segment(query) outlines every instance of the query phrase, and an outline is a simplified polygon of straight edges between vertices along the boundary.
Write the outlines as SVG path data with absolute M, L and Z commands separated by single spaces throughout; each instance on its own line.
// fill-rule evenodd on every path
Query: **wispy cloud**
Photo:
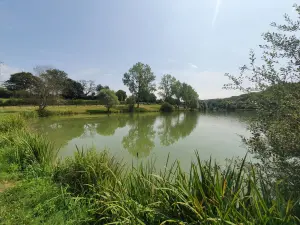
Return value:
M 217 0 L 216 6 L 215 9 L 214 16 L 212 22 L 212 28 L 214 28 L 214 26 L 218 17 L 220 10 L 221 5 L 223 0 Z
M 187 63 L 191 66 L 190 67 L 197 69 L 198 67 L 198 66 L 192 63 Z

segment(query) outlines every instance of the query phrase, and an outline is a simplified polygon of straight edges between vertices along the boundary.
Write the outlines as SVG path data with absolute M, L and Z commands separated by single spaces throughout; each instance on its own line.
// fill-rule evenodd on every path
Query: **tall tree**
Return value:
M 153 93 L 151 93 L 147 91 L 143 91 L 141 94 L 141 96 L 140 101 L 143 102 L 151 103 L 155 103 L 157 98 L 155 94 Z
M 176 98 L 176 102 L 178 107 L 179 107 L 181 101 L 182 91 L 182 86 L 181 82 L 177 80 L 177 81 L 173 83 L 171 87 L 172 91 L 172 92 Z
M 119 101 L 125 101 L 127 97 L 127 96 L 126 92 L 122 90 L 118 90 L 116 93 L 117 96 Z
M 103 89 L 110 89 L 109 86 L 105 85 L 107 86 L 101 86 L 103 85 L 99 84 L 97 85 L 95 90 L 98 92 L 99 92 Z
M 0 98 L 9 98 L 13 96 L 13 93 L 5 88 L 1 87 L 0 88 Z
M 182 83 L 181 97 L 184 102 L 184 104 L 186 108 L 188 107 L 192 109 L 193 108 L 195 108 L 195 103 L 198 99 L 198 95 L 196 91 L 189 85 L 185 83 Z
M 8 90 L 13 91 L 18 91 L 22 90 L 29 91 L 34 87 L 36 81 L 36 77 L 31 73 L 27 72 L 18 72 L 20 73 L 11 74 L 10 78 L 4 83 L 4 84 Z
M 142 97 L 143 93 L 150 93 L 154 91 L 155 91 L 155 83 L 154 85 L 155 76 L 151 70 L 151 68 L 149 65 L 138 62 L 131 68 L 130 68 L 128 72 L 124 74 L 123 81 L 124 85 L 126 85 L 129 89 L 129 90 L 136 99 L 138 109 L 139 107 L 140 100 Z
M 260 92 L 253 96 L 252 100 L 256 107 L 256 115 L 253 119 L 249 128 L 251 132 L 252 136 L 244 139 L 250 151 L 262 160 L 262 169 L 265 169 L 267 174 L 266 178 L 270 178 L 270 182 L 282 180 L 280 187 L 282 193 L 287 192 L 284 196 L 300 195 L 300 174 L 295 171 L 300 171 L 300 118 L 299 114 L 300 110 L 300 41 L 299 37 L 300 27 L 300 6 L 294 5 L 298 17 L 295 22 L 287 15 L 285 15 L 285 24 L 281 25 L 274 23 L 270 24 L 276 31 L 271 31 L 263 34 L 264 44 L 260 45 L 262 54 L 261 61 L 257 64 L 255 53 L 250 50 L 250 65 L 241 67 L 241 74 L 237 76 L 226 74 L 232 82 L 224 87 L 243 90 L 247 93 L 254 91 Z
M 96 89 L 95 82 L 91 80 L 82 80 L 78 81 L 82 86 L 84 90 L 84 95 L 87 96 L 93 93 L 93 91 L 94 93 Z
M 98 97 L 99 99 L 102 104 L 107 108 L 107 112 L 110 112 L 110 108 L 114 106 L 115 105 L 119 104 L 118 98 L 115 94 L 114 91 L 107 89 L 103 89 L 99 92 Z
M 76 99 L 82 97 L 84 94 L 84 89 L 82 85 L 80 83 L 69 78 L 67 78 L 65 82 L 64 88 L 62 92 L 62 96 L 67 99 Z
M 164 74 L 162 78 L 158 89 L 160 90 L 159 94 L 162 98 L 164 100 L 171 98 L 174 95 L 172 86 L 173 87 L 176 81 L 175 77 L 174 77 L 169 74 Z
M 35 84 L 34 92 L 35 92 L 39 99 L 39 110 L 44 110 L 47 106 L 50 98 L 52 97 L 56 98 L 60 95 L 61 95 L 64 88 L 64 85 L 67 79 L 67 73 L 64 73 L 66 72 L 60 70 L 42 66 L 39 66 L 34 69 L 36 71 L 37 81 Z

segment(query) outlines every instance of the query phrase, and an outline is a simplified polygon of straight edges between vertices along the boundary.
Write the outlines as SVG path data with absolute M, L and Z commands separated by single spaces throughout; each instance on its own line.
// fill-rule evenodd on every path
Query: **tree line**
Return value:
M 157 89 L 154 82 L 156 77 L 152 71 L 149 65 L 138 62 L 131 67 L 123 76 L 123 83 L 129 90 L 132 96 L 128 96 L 124 90 L 113 91 L 106 85 L 97 84 L 91 80 L 72 80 L 65 71 L 53 68 L 42 66 L 38 66 L 34 68 L 34 74 L 29 72 L 20 72 L 11 74 L 9 79 L 3 83 L 3 87 L 0 87 L 0 98 L 11 98 L 34 99 L 39 106 L 39 110 L 43 110 L 51 102 L 59 102 L 60 99 L 74 99 L 97 100 L 107 107 L 108 111 L 115 105 L 126 102 L 132 104 L 137 104 L 137 108 L 142 103 L 154 103 L 167 102 L 178 107 L 181 106 L 193 109 L 197 107 L 198 103 L 198 93 L 187 83 L 182 83 L 174 77 L 169 74 L 164 74 Z M 160 97 L 159 101 L 155 94 L 157 90 Z

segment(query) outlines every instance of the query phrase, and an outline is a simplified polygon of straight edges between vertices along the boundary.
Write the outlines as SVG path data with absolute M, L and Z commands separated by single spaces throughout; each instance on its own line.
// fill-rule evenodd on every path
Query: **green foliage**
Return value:
M 24 104 L 24 100 L 20 99 L 16 99 L 10 98 L 12 99 L 9 99 L 5 101 L 4 100 L 1 104 L 1 106 L 15 106 L 22 105 Z
M 172 97 L 175 93 L 174 92 L 174 84 L 176 83 L 176 79 L 169 74 L 164 74 L 162 78 L 158 89 L 160 90 L 159 95 L 163 98 L 161 99 L 165 100 Z
M 260 46 L 262 49 L 262 62 L 256 63 L 256 57 L 253 51 L 250 52 L 250 66 L 242 66 L 240 75 L 236 76 L 225 74 L 231 79 L 232 83 L 224 87 L 243 90 L 247 93 L 254 91 L 260 91 L 259 97 L 252 99 L 256 107 L 257 114 L 252 121 L 250 128 L 252 135 L 250 138 L 244 140 L 251 152 L 256 154 L 262 163 L 261 167 L 265 170 L 266 177 L 269 181 L 270 185 L 274 185 L 274 181 L 283 180 L 280 186 L 280 190 L 285 196 L 289 196 L 293 195 L 300 199 L 300 179 L 299 175 L 300 167 L 299 163 L 300 157 L 300 128 L 299 123 L 300 119 L 299 115 L 300 107 L 300 69 L 299 64 L 300 40 L 298 34 L 300 30 L 300 6 L 295 5 L 296 13 L 299 15 L 295 22 L 287 15 L 285 15 L 285 25 L 280 25 L 273 23 L 270 25 L 276 30 L 262 34 L 266 44 Z
M 168 102 L 164 102 L 161 106 L 160 111 L 163 112 L 173 112 L 174 111 L 174 107 L 169 103 Z
M 6 131 L 0 143 L 4 148 L 0 150 L 0 169 L 3 162 L 10 166 L 6 168 L 14 172 L 13 165 L 21 165 L 21 172 L 26 173 L 27 180 L 22 180 L 15 186 L 0 193 L 0 219 L 7 224 L 35 223 L 40 224 L 74 224 L 78 223 L 101 224 L 113 223 L 126 224 L 167 224 L 171 222 L 179 224 L 215 223 L 240 224 L 297 224 L 300 220 L 294 215 L 295 201 L 283 198 L 277 186 L 270 186 L 255 168 L 246 166 L 245 159 L 238 164 L 234 163 L 222 169 L 211 161 L 201 162 L 200 157 L 197 153 L 188 174 L 183 171 L 178 161 L 169 166 L 167 162 L 164 171 L 156 171 L 154 165 L 151 161 L 136 168 L 127 169 L 123 163 L 110 156 L 106 151 L 102 152 L 77 150 L 74 156 L 58 163 L 53 164 L 56 157 L 50 143 L 42 136 L 26 132 L 23 128 L 13 131 Z M 133 125 L 137 128 L 124 142 L 142 147 L 137 143 L 143 136 L 142 129 L 151 129 L 153 121 L 143 127 L 138 124 Z M 39 172 L 45 165 L 48 169 L 47 173 Z M 149 143 L 150 148 L 155 134 L 154 132 Z
M 99 92 L 103 89 L 110 89 L 109 86 L 105 85 L 107 86 L 104 86 L 100 84 L 97 85 L 95 90 L 98 92 Z
M 155 84 L 153 83 L 155 79 L 155 76 L 152 71 L 150 66 L 149 65 L 138 62 L 131 68 L 130 68 L 128 72 L 124 74 L 123 81 L 124 85 L 126 85 L 129 89 L 129 90 L 135 98 L 139 108 L 139 102 L 141 102 L 141 99 L 145 93 L 152 93 L 155 89 Z
M 13 93 L 10 91 L 2 87 L 0 87 L 0 98 L 9 98 L 13 96 Z
M 192 109 L 196 108 L 195 103 L 197 100 L 198 102 L 198 97 L 199 97 L 196 91 L 189 85 L 185 83 L 182 83 L 181 92 L 181 97 L 184 102 L 185 107 L 188 108 Z
M 172 92 L 176 98 L 177 104 L 178 105 L 180 104 L 180 100 L 182 96 L 182 86 L 181 82 L 177 80 L 175 83 L 174 82 L 171 88 Z
M 77 149 L 77 152 L 75 153 L 74 158 L 69 158 L 64 162 L 60 163 L 55 169 L 53 175 L 55 181 L 67 187 L 67 190 L 76 195 L 88 195 L 100 193 L 107 191 L 110 187 L 110 191 L 114 191 L 117 185 L 119 185 L 118 180 L 121 177 L 124 170 L 124 165 L 121 163 L 116 161 L 115 157 L 110 157 L 106 151 L 99 153 L 92 149 L 85 152 L 82 150 Z
M 103 89 L 99 92 L 98 97 L 99 101 L 106 107 L 108 112 L 110 112 L 110 108 L 118 104 L 119 104 L 118 98 L 114 92 L 114 91 L 107 89 Z
M 140 100 L 140 102 L 144 103 L 148 103 L 148 104 L 152 103 L 156 103 L 156 99 L 157 99 L 156 95 L 153 93 L 151 93 L 147 91 L 148 92 L 142 92 Z
M 20 170 L 27 170 L 28 166 L 32 166 L 37 165 L 45 169 L 51 166 L 55 162 L 58 151 L 55 149 L 53 144 L 44 137 L 37 134 L 31 133 L 27 130 L 15 130 L 4 138 L 6 142 L 6 146 L 5 153 L 2 153 L 7 155 L 7 159 L 9 163 L 17 165 Z
M 20 72 L 11 75 L 9 81 L 8 79 L 5 83 L 6 88 L 11 91 L 26 90 L 26 91 L 31 90 L 32 90 L 35 85 L 36 85 L 36 81 L 37 81 L 35 76 L 28 72 Z
M 19 114 L 21 117 L 27 120 L 30 119 L 37 118 L 39 115 L 37 111 L 21 111 Z
M 116 93 L 116 97 L 117 96 L 119 101 L 122 102 L 120 101 L 125 101 L 127 97 L 127 96 L 126 92 L 122 90 L 118 90 Z
M 255 102 L 259 100 L 261 94 L 265 94 L 263 92 L 259 93 L 260 92 L 252 92 L 254 93 L 241 94 L 243 95 L 228 97 L 230 98 L 216 99 L 212 99 L 200 101 L 201 106 L 202 104 L 202 109 L 203 109 L 211 111 L 226 111 L 247 110 L 256 110 L 257 108 L 256 104 Z
M 84 94 L 84 88 L 80 83 L 69 78 L 67 78 L 65 82 L 65 86 L 62 92 L 62 96 L 66 99 L 76 99 L 82 97 Z
M 64 89 L 64 85 L 67 79 L 67 73 L 63 71 L 56 69 L 51 69 L 44 67 L 36 67 L 35 70 L 37 74 L 37 81 L 35 86 L 34 91 L 38 97 L 39 101 L 39 109 L 42 110 L 48 105 L 49 99 L 53 98 L 57 98 Z
M 0 202 L 1 206 L 0 215 L 0 223 L 3 224 L 79 224 L 86 224 L 89 220 L 89 216 L 87 202 L 85 199 L 73 198 L 63 189 L 54 184 L 49 178 L 36 178 L 34 179 L 24 180 L 13 187 L 0 194 Z
M 126 103 L 128 106 L 128 110 L 129 112 L 133 112 L 134 111 L 134 107 L 135 103 L 136 103 L 135 98 L 134 96 L 131 96 L 126 99 Z
M 165 166 L 171 168 L 160 172 L 156 171 L 153 163 L 142 165 L 125 173 L 123 166 L 105 153 L 81 152 L 76 153 L 75 159 L 70 159 L 63 164 L 56 168 L 54 178 L 56 182 L 60 183 L 76 196 L 88 196 L 90 200 L 89 209 L 92 222 L 102 224 L 112 223 L 129 224 L 166 224 L 172 221 L 178 224 L 186 224 L 201 223 L 206 224 L 223 222 L 229 224 L 295 224 L 300 221 L 293 215 L 293 202 L 284 200 L 278 192 L 271 196 L 269 187 L 254 169 L 245 167 L 245 161 L 241 161 L 239 167 L 230 165 L 224 170 L 210 161 L 202 163 L 198 154 L 196 154 L 195 161 L 191 166 L 189 174 L 184 173 L 180 167 L 179 162 Z
M 16 130 L 20 130 L 24 128 L 26 123 L 24 119 L 24 118 L 19 115 L 11 115 L 13 116 L 8 116 L 0 120 L 0 134 L 10 132 Z

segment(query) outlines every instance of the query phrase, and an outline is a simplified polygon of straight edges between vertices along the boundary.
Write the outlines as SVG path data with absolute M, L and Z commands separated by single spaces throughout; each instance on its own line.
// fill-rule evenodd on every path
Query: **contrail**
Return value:
M 214 16 L 212 22 L 212 27 L 213 29 L 218 16 L 222 2 L 222 0 L 217 0 L 217 4 L 216 4 Z

